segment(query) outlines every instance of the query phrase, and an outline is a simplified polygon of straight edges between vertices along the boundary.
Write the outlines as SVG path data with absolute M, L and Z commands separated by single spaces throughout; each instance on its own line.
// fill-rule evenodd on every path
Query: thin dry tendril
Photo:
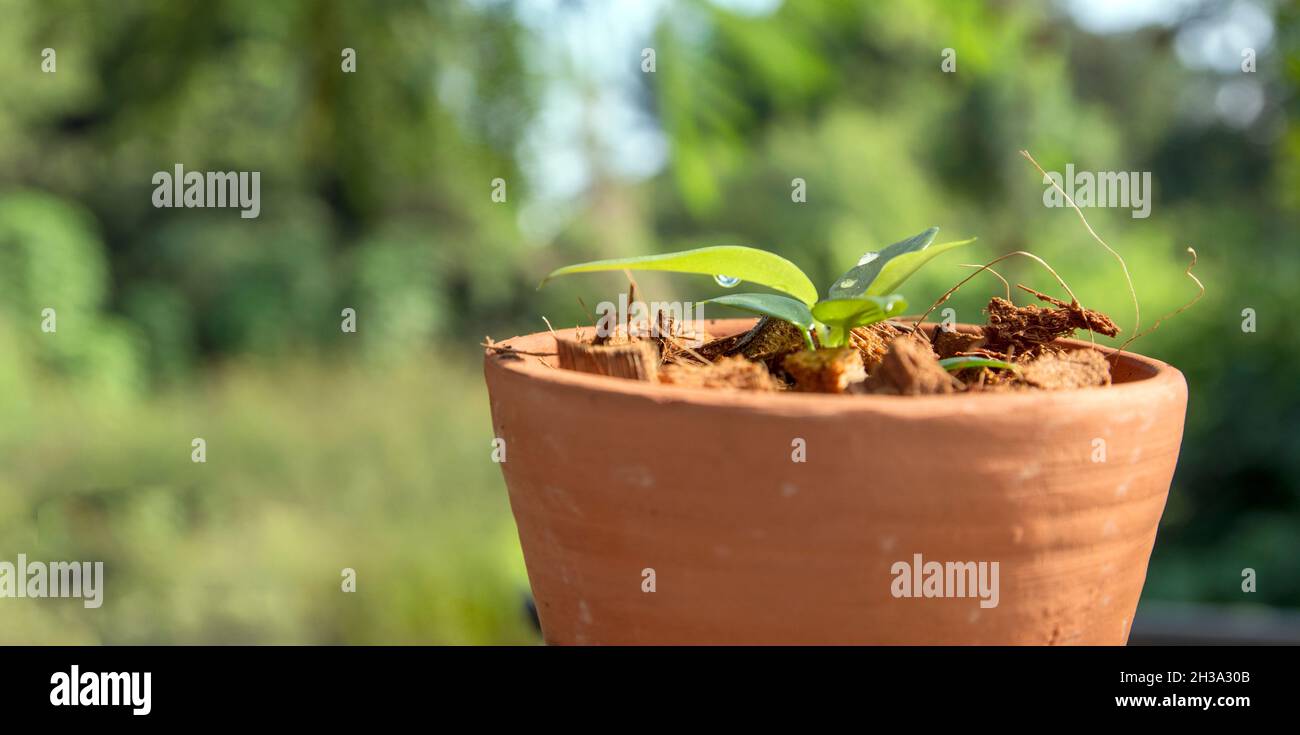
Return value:
M 1061 194 L 1078 215 L 1090 235 L 1120 263 L 1129 289 L 1135 312 L 1135 323 L 1133 329 L 1134 335 L 1138 334 L 1140 326 L 1140 308 L 1133 281 L 1123 257 L 1106 243 L 1094 230 L 1079 207 L 1074 201 L 1038 163 L 1026 149 L 1018 152 L 1024 157 L 1042 174 L 1044 178 L 1057 192 Z
M 1042 258 L 1032 253 L 1025 251 L 1014 251 L 1000 256 L 981 266 L 973 273 L 958 283 L 939 298 L 917 321 L 912 327 L 915 332 L 934 309 L 946 302 L 956 291 L 984 270 L 991 270 L 991 266 L 1001 261 L 1017 255 L 1030 258 L 1042 265 L 1057 281 L 1071 298 L 1072 305 L 1084 310 L 1076 296 L 1061 276 Z M 1088 330 L 1091 343 L 1096 346 L 1095 333 L 1089 326 Z
M 1006 296 L 1005 297 L 1008 302 L 1012 301 L 1011 291 L 1011 287 L 1008 281 L 999 273 L 991 268 L 977 264 L 959 264 L 959 267 L 974 268 L 980 268 L 986 270 L 1000 280 L 1004 284 Z
M 1192 271 L 1197 262 L 1197 252 L 1191 247 L 1187 247 L 1187 252 L 1191 255 L 1191 259 L 1185 271 L 1185 275 L 1195 283 L 1198 289 L 1198 293 L 1193 299 L 1174 311 L 1159 318 L 1151 327 L 1139 334 L 1135 334 L 1119 347 L 1117 351 L 1121 351 L 1130 343 L 1155 331 L 1162 322 L 1176 316 L 1189 308 L 1199 301 L 1205 294 L 1205 287 Z

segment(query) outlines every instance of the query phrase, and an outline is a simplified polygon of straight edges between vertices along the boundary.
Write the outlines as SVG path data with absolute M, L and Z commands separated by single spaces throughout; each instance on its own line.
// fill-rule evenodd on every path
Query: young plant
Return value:
M 957 356 L 938 360 L 940 366 L 949 371 L 958 371 L 969 368 L 992 368 L 1008 370 L 1019 373 L 1019 367 L 1009 362 L 993 358 L 973 356 Z
M 813 334 L 822 347 L 841 347 L 849 344 L 851 330 L 902 314 L 907 309 L 907 300 L 893 291 L 927 262 L 946 251 L 972 242 L 974 238 L 931 246 L 939 228 L 935 227 L 878 251 L 866 252 L 855 266 L 834 281 L 823 300 L 809 278 L 796 265 L 776 254 L 744 246 L 715 246 L 667 254 L 593 261 L 556 269 L 547 276 L 542 285 L 556 276 L 587 272 L 633 270 L 650 270 L 712 275 L 720 285 L 731 288 L 746 280 L 787 294 L 755 293 L 730 294 L 700 302 L 719 304 L 788 322 L 799 328 L 809 349 L 814 349 Z

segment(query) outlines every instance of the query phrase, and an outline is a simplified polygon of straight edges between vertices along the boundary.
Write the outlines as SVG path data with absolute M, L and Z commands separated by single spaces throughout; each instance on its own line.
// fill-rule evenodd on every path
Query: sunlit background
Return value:
M 490 459 L 491 430 L 478 342 L 590 321 L 589 307 L 627 287 L 620 275 L 579 276 L 536 290 L 542 274 L 566 262 L 714 244 L 748 244 L 780 252 L 825 284 L 864 253 L 937 224 L 944 239 L 981 238 L 965 256 L 946 256 L 906 286 L 912 303 L 927 304 L 970 271 L 959 265 L 1026 248 L 1052 263 L 1088 307 L 1106 310 L 1131 334 L 1134 314 L 1122 273 L 1069 210 L 1044 208 L 1041 178 L 1016 150 L 1029 149 L 1046 168 L 1153 172 L 1152 216 L 1134 220 L 1127 209 L 1090 209 L 1089 221 L 1129 262 L 1145 326 L 1194 297 L 1184 249 L 1196 247 L 1206 298 L 1133 346 L 1184 370 L 1191 393 L 1185 443 L 1134 629 L 1135 640 L 1300 639 L 1294 609 L 1300 608 L 1300 336 L 1291 322 L 1300 272 L 1300 30 L 1296 5 L 1265 0 L 1027 2 L 787 0 L 261 2 L 117 2 L 0 0 L 0 544 L 0 560 L 103 560 L 107 574 L 103 608 L 86 611 L 77 600 L 0 600 L 0 643 L 344 642 L 526 643 L 540 640 L 526 612 L 527 583 L 499 468 Z M 189 171 L 261 171 L 261 217 L 243 220 L 233 209 L 154 209 L 151 176 L 180 162 Z M 653 300 L 706 298 L 721 291 L 709 278 L 645 276 L 638 283 Z M 952 299 L 959 320 L 974 322 L 1000 282 L 981 276 Z M 1056 293 L 1051 277 L 1026 260 L 1000 269 L 1007 278 Z M 341 569 L 357 570 L 357 592 L 340 591 Z M 358 312 L 356 334 L 340 331 L 343 308 Z M 194 437 L 207 441 L 207 463 L 190 462 Z M 40 331 L 44 308 L 57 309 L 57 333 Z M 342 49 L 356 49 L 356 73 L 342 73 Z M 791 201 L 792 179 L 806 181 L 807 202 Z M 1243 569 L 1256 570 L 1257 592 L 1242 592 Z M 1256 311 L 1257 332 L 1242 332 L 1243 309 Z M 56 50 L 56 72 L 42 72 L 43 49 Z M 491 200 L 494 178 L 506 181 L 506 202 Z M 941 71 L 945 48 L 955 51 L 956 72 Z M 1244 50 L 1252 50 L 1257 70 L 1243 72 Z

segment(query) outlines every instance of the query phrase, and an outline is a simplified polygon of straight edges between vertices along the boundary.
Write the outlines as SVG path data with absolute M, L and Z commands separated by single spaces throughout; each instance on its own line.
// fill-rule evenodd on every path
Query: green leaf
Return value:
M 816 287 L 798 267 L 779 255 L 758 249 L 741 246 L 714 246 L 680 252 L 656 255 L 594 261 L 563 267 L 551 272 L 541 284 L 557 276 L 585 272 L 632 270 L 650 270 L 726 276 L 770 287 L 793 296 L 809 306 L 817 301 L 818 295 Z
M 811 311 L 816 319 L 826 325 L 827 329 L 820 332 L 825 346 L 832 347 L 845 345 L 849 341 L 848 333 L 852 328 L 878 322 L 903 313 L 907 307 L 907 302 L 899 295 L 893 294 L 888 296 L 866 296 L 855 298 L 833 298 L 816 302 Z
M 946 370 L 955 371 L 968 368 L 979 367 L 1006 369 L 1018 372 L 1018 368 L 1013 364 L 1002 360 L 973 356 L 959 356 L 938 360 L 939 364 Z
M 817 319 L 827 324 L 846 324 L 850 327 L 873 323 L 902 313 L 907 307 L 907 302 L 900 295 L 895 294 L 888 296 L 867 296 L 856 298 L 832 298 L 817 302 L 811 310 L 812 315 Z
M 805 332 L 812 328 L 814 321 L 813 314 L 804 303 L 781 295 L 758 293 L 746 293 L 742 294 L 730 294 L 699 302 L 703 304 L 718 304 L 783 320 L 799 327 Z
M 932 246 L 921 251 L 906 253 L 892 258 L 882 269 L 867 291 L 868 295 L 878 295 L 892 292 L 930 260 L 950 250 L 975 242 L 975 237 L 960 241 L 955 241 Z
M 884 295 L 892 292 L 927 262 L 938 255 L 957 247 L 973 242 L 975 238 L 933 246 L 929 246 L 938 231 L 938 227 L 932 227 L 921 233 L 880 250 L 865 253 L 858 265 L 848 271 L 829 288 L 830 298 L 844 298 L 868 295 Z
M 938 227 L 932 227 L 921 233 L 891 245 L 879 251 L 871 251 L 864 254 L 858 264 L 842 275 L 829 289 L 829 297 L 834 298 L 848 298 L 866 295 L 867 290 L 876 279 L 886 263 L 899 255 L 924 249 L 932 242 L 938 231 Z

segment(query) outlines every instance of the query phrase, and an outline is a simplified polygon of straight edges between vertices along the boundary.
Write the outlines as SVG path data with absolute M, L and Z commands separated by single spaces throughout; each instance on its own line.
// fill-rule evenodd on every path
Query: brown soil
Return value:
M 762 324 L 762 319 L 759 324 L 747 331 L 742 333 L 709 341 L 695 350 L 706 359 L 712 361 L 736 353 L 747 341 Z
M 840 348 L 826 348 L 813 351 L 804 350 L 785 355 L 782 365 L 784 370 L 793 380 L 797 390 L 802 392 L 845 393 L 851 385 L 865 380 L 867 374 L 863 364 L 862 354 L 855 347 Z
M 1111 382 L 1110 363 L 1100 351 L 1093 349 L 1080 349 L 1045 354 L 1022 367 L 1020 379 L 1026 384 L 1041 389 L 1056 390 L 1109 385 Z
M 711 364 L 676 363 L 663 366 L 658 373 L 659 383 L 688 387 L 721 388 L 761 391 L 773 391 L 785 389 L 785 385 L 773 377 L 764 364 L 750 361 L 739 355 L 720 358 Z
M 779 359 L 792 352 L 803 350 L 806 345 L 799 328 L 785 321 L 763 317 L 749 331 L 742 334 L 713 341 L 701 346 L 697 351 L 706 358 L 712 360 L 725 356 L 742 356 L 752 361 L 773 363 L 773 366 L 779 366 Z
M 973 368 L 959 371 L 954 375 L 966 385 L 967 390 L 979 392 L 999 392 L 1029 390 L 1057 390 L 1110 385 L 1110 362 L 1101 351 L 1090 348 L 1071 350 L 1051 348 L 1037 356 L 1022 355 L 1016 362 L 1018 371 L 984 368 Z
M 909 331 L 890 322 L 879 322 L 868 326 L 851 329 L 850 337 L 852 345 L 858 349 L 861 355 L 864 368 L 869 372 L 873 371 L 881 362 L 893 339 Z
M 907 336 L 900 336 L 892 341 L 880 364 L 861 385 L 861 391 L 867 393 L 899 395 L 918 395 L 952 393 L 961 384 L 938 364 L 936 355 L 925 341 Z
M 987 357 L 996 354 L 982 349 L 988 340 L 980 333 L 961 333 L 955 329 L 940 325 L 935 328 L 932 338 L 934 350 L 940 359 L 944 359 L 959 356 L 988 353 Z
M 993 297 L 987 306 L 988 323 L 972 333 L 937 325 L 929 337 L 909 325 L 887 322 L 852 329 L 850 347 L 808 350 L 800 328 L 778 319 L 762 318 L 748 331 L 713 341 L 705 335 L 629 338 L 622 328 L 604 339 L 557 339 L 556 354 L 561 368 L 681 386 L 761 391 L 797 390 L 801 392 L 909 395 L 1067 389 L 1110 385 L 1110 363 L 1102 352 L 1091 348 L 1066 350 L 1052 343 L 1081 329 L 1112 337 L 1121 330 L 1105 315 L 1019 285 L 1048 306 L 1018 306 L 1003 298 Z M 949 373 L 937 360 L 961 356 L 987 357 L 1013 363 L 1018 369 L 975 367 Z M 660 323 L 660 334 L 675 334 L 673 323 Z

